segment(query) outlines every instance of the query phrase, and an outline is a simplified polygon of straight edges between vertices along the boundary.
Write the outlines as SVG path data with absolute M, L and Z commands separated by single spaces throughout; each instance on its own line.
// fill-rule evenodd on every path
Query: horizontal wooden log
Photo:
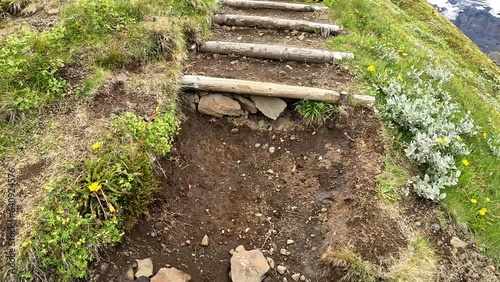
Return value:
M 231 54 L 249 57 L 258 58 L 277 60 L 292 61 L 318 63 L 333 62 L 344 59 L 354 59 L 353 53 L 335 52 L 324 50 L 292 47 L 279 45 L 258 44 L 233 42 L 209 41 L 199 47 L 199 51 L 204 53 Z
M 192 75 L 186 75 L 181 78 L 181 85 L 183 89 L 188 89 L 192 90 L 231 93 L 261 96 L 311 100 L 329 102 L 337 102 L 340 97 L 340 93 L 332 90 L 308 87 L 269 83 L 254 81 L 231 79 Z M 352 99 L 354 103 L 366 106 L 372 105 L 376 99 L 373 96 L 353 95 Z
M 324 36 L 336 34 L 339 32 L 339 26 L 335 25 L 319 23 L 301 20 L 294 20 L 277 18 L 260 16 L 237 15 L 233 14 L 217 14 L 212 17 L 214 23 L 220 25 L 253 27 L 282 30 L 294 30 L 313 33 L 316 32 L 320 32 Z
M 290 3 L 280 2 L 262 1 L 228 0 L 218 0 L 223 5 L 228 6 L 233 8 L 254 9 L 269 9 L 289 11 L 310 12 L 320 12 L 327 11 L 328 7 L 324 6 L 304 4 Z

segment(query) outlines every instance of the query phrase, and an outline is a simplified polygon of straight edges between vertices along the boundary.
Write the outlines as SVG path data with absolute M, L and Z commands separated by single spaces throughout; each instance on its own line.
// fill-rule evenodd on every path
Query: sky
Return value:
M 428 2 L 437 6 L 441 8 L 446 8 L 446 11 L 443 11 L 442 14 L 451 20 L 454 20 L 460 12 L 462 6 L 475 6 L 479 9 L 483 10 L 483 7 L 487 7 L 491 8 L 490 13 L 494 16 L 500 18 L 500 0 L 458 0 L 459 4 L 455 5 L 449 3 L 448 0 L 427 0 Z

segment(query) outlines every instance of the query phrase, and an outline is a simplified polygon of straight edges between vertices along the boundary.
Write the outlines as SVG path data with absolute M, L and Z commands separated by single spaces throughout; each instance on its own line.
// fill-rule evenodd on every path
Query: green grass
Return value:
M 453 74 L 449 82 L 441 87 L 451 94 L 453 101 L 457 102 L 464 113 L 469 109 L 476 124 L 482 127 L 480 134 L 464 140 L 472 153 L 466 157 L 470 165 L 464 166 L 459 158 L 456 159 L 457 166 L 463 171 L 457 186 L 445 189 L 447 196 L 443 203 L 459 222 L 468 222 L 480 245 L 500 263 L 500 188 L 500 160 L 488 146 L 487 141 L 499 138 L 500 118 L 499 110 L 500 92 L 500 70 L 467 38 L 450 22 L 433 9 L 425 0 L 379 0 L 367 1 L 361 0 L 339 1 L 329 1 L 332 8 L 332 19 L 348 30 L 349 34 L 337 37 L 331 41 L 331 47 L 336 50 L 354 52 L 356 59 L 350 63 L 355 71 L 359 80 L 367 84 L 383 87 L 392 79 L 407 80 L 407 73 L 413 68 L 417 70 L 426 70 L 431 64 Z M 382 91 L 376 91 L 379 104 L 383 104 L 384 98 Z M 481 208 L 488 208 L 485 216 L 478 215 Z M 372 73 L 366 69 L 371 65 L 375 69 Z M 477 204 L 470 203 L 472 198 L 477 199 Z M 433 80 L 432 76 L 423 78 Z M 486 133 L 487 138 L 482 135 Z
M 171 141 L 180 127 L 167 98 L 177 94 L 175 80 L 180 73 L 186 53 L 186 47 L 192 36 L 201 35 L 208 30 L 208 18 L 216 7 L 213 0 L 154 0 L 140 1 L 118 0 L 75 0 L 61 8 L 60 21 L 53 27 L 40 32 L 30 30 L 26 27 L 14 30 L 11 34 L 0 38 L 0 160 L 14 160 L 18 146 L 30 146 L 30 132 L 39 130 L 38 126 L 43 124 L 42 117 L 47 117 L 46 108 L 56 106 L 70 109 L 85 105 L 95 95 L 111 73 L 129 65 L 144 66 L 162 63 L 169 67 L 166 74 L 145 80 L 141 73 L 138 80 L 130 79 L 129 87 L 142 87 L 145 82 L 156 89 L 138 89 L 159 100 L 154 123 L 146 123 L 143 118 L 131 113 L 118 116 L 97 128 L 102 129 L 93 146 L 81 153 L 82 160 L 67 162 L 59 160 L 57 170 L 63 174 L 46 184 L 38 206 L 32 206 L 23 220 L 23 228 L 18 236 L 18 278 L 29 280 L 36 278 L 42 281 L 72 281 L 76 278 L 87 278 L 88 264 L 98 257 L 101 249 L 118 243 L 125 229 L 140 215 L 146 212 L 153 193 L 158 186 L 153 173 L 153 160 L 158 156 L 165 156 L 171 149 Z M 45 150 L 60 150 L 59 140 L 65 138 L 49 130 L 46 136 L 38 136 L 38 148 Z M 66 81 L 59 73 L 73 62 L 89 74 L 80 82 Z M 90 115 L 87 126 L 101 121 Z M 5 271 L 1 278 L 7 278 Z

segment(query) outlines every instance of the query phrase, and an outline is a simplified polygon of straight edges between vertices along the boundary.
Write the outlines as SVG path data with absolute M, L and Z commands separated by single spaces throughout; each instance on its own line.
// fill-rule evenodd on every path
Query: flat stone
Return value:
M 264 115 L 271 119 L 276 120 L 284 110 L 287 106 L 286 102 L 279 98 L 273 97 L 272 97 L 251 96 L 252 101 L 254 102 L 257 109 L 261 111 Z
M 274 260 L 270 257 L 267 257 L 267 260 L 269 265 L 271 269 L 274 269 L 275 268 L 275 264 Z
M 217 117 L 228 116 L 240 116 L 241 108 L 240 104 L 236 101 L 228 97 L 224 96 L 220 94 L 209 94 L 200 98 L 198 106 L 198 111 L 205 114 Z
M 242 108 L 249 113 L 254 114 L 255 114 L 259 111 L 258 110 L 255 105 L 254 102 L 239 95 L 234 95 L 235 100 L 239 102 Z
M 286 272 L 287 268 L 285 266 L 279 265 L 276 267 L 276 271 L 280 274 L 282 275 Z
M 191 280 L 191 275 L 187 274 L 182 271 L 175 268 L 161 268 L 158 272 L 150 281 L 153 282 L 187 282 Z
M 46 13 L 49 15 L 53 15 L 58 14 L 60 10 L 57 8 L 52 8 L 54 9 L 49 9 Z
M 147 277 L 149 277 L 153 275 L 153 264 L 151 259 L 150 258 L 146 258 L 148 259 L 137 260 L 137 269 L 138 269 L 135 274 L 135 277 L 138 278 L 142 276 Z
M 126 271 L 126 272 L 121 275 L 119 281 L 127 282 L 131 282 L 134 281 L 134 272 L 132 267 L 130 266 L 129 266 Z
M 450 243 L 453 247 L 458 249 L 467 247 L 467 243 L 463 241 L 457 237 L 454 236 L 450 241 Z
M 268 261 L 264 256 L 260 250 L 242 251 L 243 250 L 238 251 L 239 246 L 236 252 L 232 256 L 230 261 L 231 267 L 230 276 L 233 282 L 261 282 L 264 278 L 265 274 L 269 271 L 270 267 L 269 266 Z

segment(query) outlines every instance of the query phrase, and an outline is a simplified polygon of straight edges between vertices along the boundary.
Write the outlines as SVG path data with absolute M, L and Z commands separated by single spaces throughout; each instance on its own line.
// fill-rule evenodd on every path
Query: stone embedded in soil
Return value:
M 276 267 L 276 271 L 281 275 L 282 275 L 286 272 L 287 268 L 285 266 L 279 265 Z
M 467 247 L 467 243 L 463 241 L 457 237 L 454 236 L 450 241 L 450 244 L 455 248 L 459 249 Z
M 251 96 L 252 101 L 255 103 L 256 108 L 260 110 L 264 115 L 274 120 L 276 120 L 285 109 L 287 105 L 286 102 L 279 98 L 271 97 Z
M 182 271 L 175 268 L 161 268 L 158 272 L 150 281 L 153 282 L 187 282 L 191 280 L 191 275 L 187 274 Z
M 255 105 L 252 101 L 243 97 L 239 95 L 234 95 L 235 100 L 239 102 L 242 108 L 246 111 L 252 114 L 256 114 L 258 111 L 258 110 Z
M 275 268 L 275 264 L 274 260 L 270 257 L 267 257 L 267 260 L 269 265 L 271 269 L 274 269 Z
M 434 223 L 431 225 L 431 229 L 435 232 L 438 232 L 441 228 L 440 224 L 436 223 Z
M 306 277 L 303 275 L 300 276 L 300 281 L 306 281 Z
M 300 273 L 296 273 L 291 276 L 294 281 L 299 281 L 300 279 L 300 275 L 301 277 Z
M 198 106 L 198 111 L 205 114 L 217 117 L 228 116 L 240 116 L 241 108 L 240 104 L 236 101 L 228 97 L 224 96 L 220 94 L 209 94 L 209 95 L 201 97 Z
M 147 277 L 149 277 L 153 275 L 153 264 L 151 259 L 150 258 L 146 258 L 148 259 L 137 260 L 137 272 L 135 273 L 135 277 L 138 278 L 142 276 Z
M 209 244 L 209 239 L 207 235 L 205 235 L 202 240 L 201 242 L 201 246 L 208 246 Z
M 288 239 L 287 241 L 287 245 L 290 245 L 295 243 L 295 241 L 291 239 Z
M 280 254 L 286 256 L 290 255 L 290 252 L 283 248 L 280 250 Z
M 259 282 L 263 280 L 265 274 L 269 271 L 270 267 L 267 260 L 264 256 L 260 250 L 256 250 L 246 251 L 243 246 L 238 246 L 235 251 L 231 258 L 230 263 L 231 267 L 230 274 L 232 281 L 237 282 Z
M 122 282 L 130 282 L 134 281 L 134 272 L 132 267 L 130 266 L 129 265 L 126 271 L 126 272 L 121 275 L 119 281 Z

